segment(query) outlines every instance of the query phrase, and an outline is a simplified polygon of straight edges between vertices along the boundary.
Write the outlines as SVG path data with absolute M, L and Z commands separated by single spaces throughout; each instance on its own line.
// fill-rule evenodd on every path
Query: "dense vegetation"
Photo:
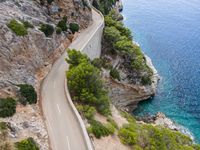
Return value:
M 93 6 L 97 9 L 101 11 L 104 15 L 107 15 L 110 11 L 112 7 L 116 2 L 118 0 L 94 0 L 93 2 Z
M 115 10 L 114 12 L 114 10 L 109 13 L 109 15 L 105 16 L 105 24 L 106 26 L 104 30 L 104 37 L 103 44 L 104 54 L 112 56 L 114 59 L 116 55 L 122 58 L 123 60 L 121 67 L 123 67 L 126 71 L 128 73 L 128 77 L 130 81 L 134 83 L 139 83 L 137 82 L 144 84 L 144 85 L 151 84 L 151 82 L 152 70 L 147 66 L 145 57 L 141 50 L 139 46 L 138 46 L 134 44 L 133 45 L 131 32 L 128 28 L 124 27 L 123 23 L 119 21 L 116 20 Z M 111 75 L 115 75 L 114 77 L 118 79 L 119 79 L 118 75 L 116 70 L 110 70 L 112 71 Z
M 94 134 L 96 138 L 100 138 L 106 136 L 114 134 L 115 130 L 115 127 L 110 123 L 105 124 L 105 125 L 100 122 L 95 120 L 92 120 L 89 122 L 91 126 L 88 128 L 89 133 L 93 133 Z
M 74 33 L 79 31 L 79 25 L 76 23 L 70 23 L 69 25 L 69 29 L 72 31 L 73 35 Z
M 0 117 L 9 117 L 14 115 L 16 111 L 16 100 L 12 98 L 0 98 Z
M 67 73 L 68 85 L 72 99 L 73 99 L 80 114 L 87 119 L 90 125 L 88 129 L 89 133 L 93 133 L 96 138 L 99 138 L 103 136 L 107 136 L 114 133 L 115 131 L 115 126 L 112 120 L 109 120 L 109 123 L 105 124 L 102 124 L 101 122 L 94 120 L 94 116 L 97 112 L 102 114 L 107 117 L 110 113 L 110 108 L 109 99 L 107 95 L 107 91 L 104 89 L 102 80 L 101 79 L 100 72 L 99 68 L 93 65 L 94 64 L 98 64 L 93 61 L 91 63 L 90 59 L 79 51 L 73 50 L 68 50 L 68 59 L 65 60 L 70 64 L 70 69 Z M 98 62 L 96 58 L 96 61 Z
M 107 91 L 103 88 L 103 83 L 100 76 L 100 70 L 96 67 L 92 65 L 88 57 L 80 52 L 81 51 L 72 50 L 68 50 L 69 58 L 65 60 L 70 64 L 70 69 L 67 73 L 68 84 L 70 92 L 74 101 L 76 101 L 80 103 L 89 105 L 95 107 L 99 113 L 106 115 L 110 114 L 109 104 L 109 100 L 107 95 Z
M 37 102 L 37 94 L 33 86 L 32 85 L 24 84 L 19 84 L 18 87 L 19 85 L 20 89 L 19 91 L 21 96 L 19 101 L 20 101 L 21 104 L 26 105 L 27 103 L 32 104 L 38 103 Z
M 48 24 L 43 24 L 40 26 L 40 30 L 47 36 L 45 37 L 48 37 L 52 35 L 54 31 L 54 27 L 52 25 Z
M 28 34 L 27 28 L 24 26 L 25 25 L 21 23 L 13 19 L 14 20 L 12 20 L 6 25 L 18 36 L 24 36 Z
M 173 131 L 163 127 L 159 126 L 154 126 L 146 124 L 140 124 L 136 122 L 134 118 L 130 115 L 128 114 L 124 114 L 125 117 L 129 120 L 129 124 L 124 125 L 119 131 L 118 134 L 121 140 L 121 142 L 132 147 L 133 150 L 144 150 L 142 149 L 149 150 L 200 150 L 200 146 L 198 145 L 194 145 L 191 139 L 188 137 L 176 131 Z
M 28 138 L 19 142 L 15 143 L 15 145 L 17 149 L 18 150 L 39 150 L 39 147 L 36 142 L 35 142 L 33 138 Z
M 67 26 L 67 17 L 65 15 L 62 19 L 62 20 L 59 21 L 57 25 L 57 27 L 61 29 L 63 31 L 67 31 L 68 27 Z

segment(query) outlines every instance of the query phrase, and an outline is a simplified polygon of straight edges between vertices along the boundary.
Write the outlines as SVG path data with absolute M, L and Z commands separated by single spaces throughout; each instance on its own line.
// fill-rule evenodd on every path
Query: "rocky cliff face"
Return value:
M 35 85 L 37 81 L 36 74 L 42 68 L 52 63 L 65 49 L 70 42 L 68 39 L 69 35 L 67 32 L 62 32 L 59 36 L 54 32 L 51 37 L 46 37 L 44 33 L 39 30 L 41 23 L 50 24 L 55 27 L 58 22 L 63 16 L 67 16 L 70 22 L 75 22 L 79 23 L 82 28 L 87 27 L 92 20 L 90 6 L 89 2 L 80 0 L 61 0 L 63 1 L 56 0 L 49 4 L 47 2 L 43 3 L 41 1 L 33 0 L 2 0 L 0 3 L 0 96 L 2 96 L 5 92 L 4 88 L 10 86 L 10 83 L 26 83 L 30 84 Z M 28 34 L 25 36 L 18 36 L 8 28 L 7 23 L 12 19 L 19 21 L 27 21 L 31 23 L 35 28 L 28 28 Z
M 104 70 L 104 76 L 106 83 L 106 85 L 109 91 L 109 97 L 110 97 L 113 104 L 117 107 L 122 110 L 129 111 L 131 111 L 136 108 L 136 107 L 138 103 L 139 102 L 143 100 L 148 100 L 146 99 L 150 98 L 155 95 L 158 82 L 159 78 L 158 74 L 152 63 L 150 58 L 147 55 L 146 58 L 146 62 L 151 69 L 152 69 L 153 73 L 151 80 L 152 81 L 151 85 L 132 84 L 128 83 L 128 81 L 118 81 L 110 77 L 109 73 Z

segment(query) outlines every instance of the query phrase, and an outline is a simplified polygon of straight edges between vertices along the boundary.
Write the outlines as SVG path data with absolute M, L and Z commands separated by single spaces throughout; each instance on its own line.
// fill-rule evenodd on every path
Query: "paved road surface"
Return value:
M 66 56 L 66 52 L 56 61 L 50 72 L 44 81 L 42 88 L 42 105 L 45 118 L 50 139 L 51 146 L 53 150 L 86 150 L 87 146 L 85 142 L 84 137 L 81 130 L 80 125 L 75 116 L 66 98 L 64 89 L 65 73 L 68 67 L 64 59 Z M 69 48 L 82 49 L 99 25 L 101 24 L 102 20 L 101 16 L 93 10 L 93 23 L 86 30 L 82 31 L 75 41 L 73 41 Z

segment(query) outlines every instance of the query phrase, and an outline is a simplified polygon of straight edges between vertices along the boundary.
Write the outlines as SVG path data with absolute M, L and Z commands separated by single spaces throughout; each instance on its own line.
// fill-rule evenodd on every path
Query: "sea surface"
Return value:
M 124 9 L 122 13 L 125 19 L 124 21 L 125 25 L 133 31 L 134 40 L 138 42 L 143 50 L 152 60 L 161 78 L 156 96 L 153 99 L 146 101 L 140 103 L 138 109 L 132 113 L 137 115 L 154 114 L 159 111 L 164 112 L 166 115 L 177 123 L 185 127 L 192 133 L 195 138 L 196 142 L 200 143 L 200 0 L 127 0 L 123 0 Z

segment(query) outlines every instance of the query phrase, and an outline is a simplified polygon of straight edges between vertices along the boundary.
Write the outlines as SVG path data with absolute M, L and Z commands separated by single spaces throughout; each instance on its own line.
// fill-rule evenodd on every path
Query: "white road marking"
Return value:
M 61 114 L 61 112 L 58 104 L 57 103 L 57 107 L 60 114 Z
M 69 140 L 68 136 L 66 136 L 67 142 L 67 144 L 68 150 L 71 150 Z

